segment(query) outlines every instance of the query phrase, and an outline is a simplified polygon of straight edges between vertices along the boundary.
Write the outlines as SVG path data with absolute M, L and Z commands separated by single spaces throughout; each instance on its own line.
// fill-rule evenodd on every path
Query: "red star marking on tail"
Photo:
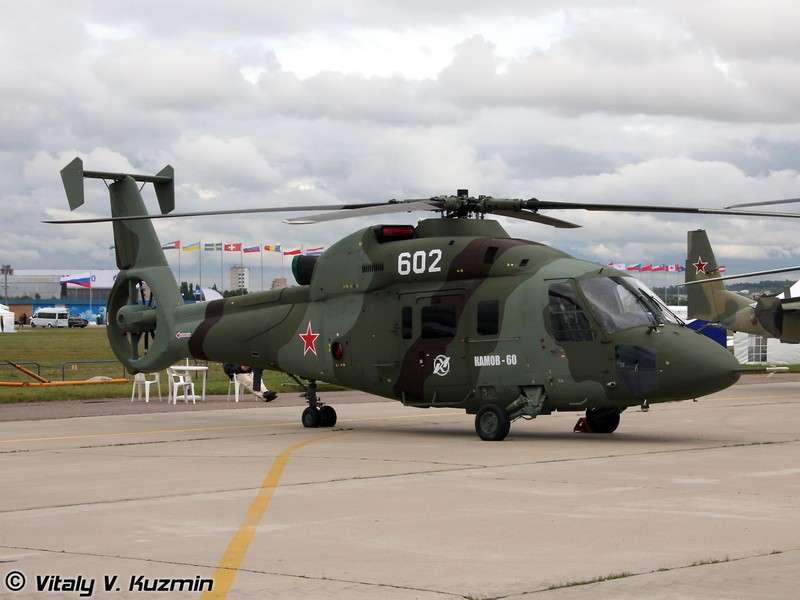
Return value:
M 697 262 L 692 264 L 695 266 L 696 270 L 696 275 L 701 273 L 706 274 L 705 267 L 707 266 L 708 262 L 704 262 L 700 256 L 699 256 Z
M 313 332 L 310 320 L 308 323 L 306 332 L 298 334 L 302 340 L 304 344 L 303 355 L 305 356 L 310 350 L 315 355 L 317 355 L 317 352 L 315 348 L 315 343 L 320 334 Z

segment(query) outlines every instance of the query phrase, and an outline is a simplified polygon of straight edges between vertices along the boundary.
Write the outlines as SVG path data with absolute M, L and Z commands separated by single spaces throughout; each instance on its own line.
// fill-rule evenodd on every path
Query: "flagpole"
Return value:
M 201 291 L 202 289 L 202 256 L 204 252 L 204 247 L 201 239 L 199 243 L 199 249 L 198 249 L 200 254 L 199 265 L 199 284 Z
M 264 282 L 263 261 L 263 256 L 264 252 L 262 248 L 262 244 L 259 244 L 260 263 L 261 281 L 261 290 L 263 293 L 264 289 Z
M 220 271 L 221 277 L 220 294 L 221 294 L 224 288 L 223 269 L 223 259 L 224 249 L 225 248 L 221 249 L 220 260 Z
M 181 258 L 182 248 L 178 248 L 179 265 L 178 266 L 178 284 L 180 288 L 181 282 Z M 181 245 L 179 241 L 179 246 Z

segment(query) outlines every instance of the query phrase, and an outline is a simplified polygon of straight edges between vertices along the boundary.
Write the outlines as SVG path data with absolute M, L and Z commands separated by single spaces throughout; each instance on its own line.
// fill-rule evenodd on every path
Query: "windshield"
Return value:
M 634 287 L 645 299 L 648 303 L 652 303 L 660 319 L 664 323 L 668 323 L 680 325 L 685 325 L 684 321 L 670 310 L 666 303 L 660 297 L 641 281 L 633 278 L 625 278 L 626 282 Z
M 642 283 L 632 278 L 624 277 L 598 277 L 581 281 L 580 286 L 583 293 L 600 323 L 610 333 L 637 326 L 661 325 L 669 323 L 682 324 L 679 318 L 675 316 L 657 296 Z

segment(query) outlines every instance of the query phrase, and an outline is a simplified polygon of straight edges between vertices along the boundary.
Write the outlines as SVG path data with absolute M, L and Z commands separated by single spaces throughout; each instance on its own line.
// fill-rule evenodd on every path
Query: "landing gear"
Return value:
M 587 409 L 585 419 L 592 433 L 613 433 L 617 428 L 620 422 L 620 410 L 616 408 L 607 408 L 596 407 Z
M 308 428 L 329 427 L 333 427 L 337 421 L 337 415 L 335 409 L 331 406 L 323 404 L 316 395 L 316 389 L 317 385 L 315 381 L 311 380 L 304 384 L 294 376 L 290 375 L 297 383 L 304 387 L 305 390 L 303 394 L 308 403 L 308 407 L 304 409 L 301 417 L 301 421 L 304 427 Z
M 475 426 L 478 436 L 485 441 L 502 441 L 509 434 L 511 421 L 508 411 L 506 409 L 493 404 L 486 404 L 479 409 L 475 419 Z

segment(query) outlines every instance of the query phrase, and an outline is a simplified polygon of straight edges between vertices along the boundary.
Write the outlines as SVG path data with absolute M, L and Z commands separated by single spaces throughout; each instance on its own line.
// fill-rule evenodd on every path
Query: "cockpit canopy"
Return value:
M 616 276 L 612 277 L 599 276 L 578 280 L 568 280 L 551 283 L 549 290 L 549 307 L 553 332 L 557 341 L 588 341 L 596 338 L 596 333 L 587 314 L 594 315 L 594 321 L 609 334 L 636 326 L 656 326 L 668 324 L 684 324 L 681 320 L 669 310 L 665 303 L 643 283 L 631 277 Z

